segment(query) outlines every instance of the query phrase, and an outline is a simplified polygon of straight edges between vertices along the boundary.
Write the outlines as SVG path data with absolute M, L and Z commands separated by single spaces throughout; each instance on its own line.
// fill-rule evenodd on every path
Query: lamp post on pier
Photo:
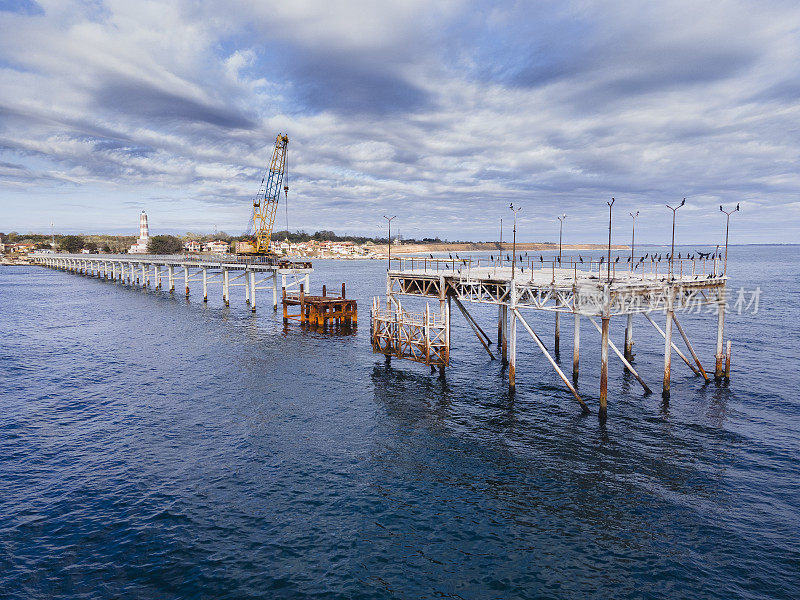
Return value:
M 675 231 L 676 211 L 685 204 L 685 198 L 683 198 L 681 204 L 674 208 L 668 205 L 666 205 L 669 209 L 673 211 L 672 232 L 672 238 L 671 251 L 669 259 L 669 275 L 670 279 L 673 279 L 673 270 L 674 248 Z
M 628 213 L 632 218 L 633 223 L 632 230 L 631 255 L 630 261 L 631 263 L 631 271 L 633 271 L 634 265 L 634 254 L 635 232 L 635 226 L 636 220 L 639 215 L 639 210 L 634 213 Z
M 562 214 L 561 216 L 557 217 L 560 223 L 559 238 L 559 252 L 558 261 L 561 265 L 562 253 L 562 242 L 563 222 L 567 216 L 566 214 Z
M 725 211 L 720 204 L 720 211 L 726 215 L 726 226 L 725 249 L 724 266 L 724 270 L 723 274 L 727 276 L 727 269 L 728 247 L 728 240 L 729 228 L 730 216 L 735 212 L 741 210 L 738 202 L 734 210 L 729 211 Z
M 384 218 L 387 219 L 388 225 L 388 271 L 391 267 L 391 222 L 397 215 L 389 217 L 384 215 Z
M 608 239 L 608 264 L 607 262 L 608 275 L 607 277 L 608 283 L 611 283 L 611 250 L 612 228 L 612 207 L 616 199 L 612 197 L 611 202 L 607 202 L 609 209 L 609 216 Z
M 516 248 L 516 227 L 517 213 L 522 210 L 522 206 L 516 209 L 513 207 L 513 203 L 511 203 L 509 208 L 514 214 L 513 236 L 512 251 L 513 254 L 512 259 L 512 281 L 514 280 L 515 276 Z

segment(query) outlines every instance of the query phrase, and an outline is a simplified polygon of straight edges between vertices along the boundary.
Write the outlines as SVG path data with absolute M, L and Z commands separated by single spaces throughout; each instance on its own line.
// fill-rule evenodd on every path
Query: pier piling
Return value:
M 576 312 L 574 315 L 574 327 L 573 350 L 573 381 L 577 382 L 579 375 L 579 370 L 580 326 L 580 315 Z
M 718 383 L 723 375 L 723 362 L 724 358 L 723 349 L 724 325 L 725 304 L 723 299 L 721 298 L 718 303 L 718 315 L 717 338 L 715 362 L 715 379 Z
M 610 317 L 602 316 L 601 341 L 601 362 L 600 385 L 600 395 L 598 415 L 601 419 L 605 419 L 607 412 L 607 398 L 608 376 L 608 349 L 610 322 Z

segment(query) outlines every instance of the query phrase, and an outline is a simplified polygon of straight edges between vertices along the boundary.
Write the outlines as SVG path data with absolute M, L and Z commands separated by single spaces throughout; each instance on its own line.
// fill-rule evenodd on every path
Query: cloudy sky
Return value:
M 688 197 L 678 216 L 679 242 L 715 242 L 725 235 L 718 204 L 741 205 L 732 238 L 739 242 L 797 242 L 800 229 L 800 9 L 797 2 L 543 2 L 383 0 L 378 2 L 197 0 L 127 1 L 0 0 L 0 231 L 48 231 L 52 220 L 61 232 L 131 232 L 137 227 L 139 210 L 148 210 L 152 233 L 220 230 L 242 234 L 277 132 L 289 134 L 289 228 L 375 235 L 385 231 L 382 215 L 398 215 L 394 224 L 405 237 L 439 236 L 450 239 L 497 239 L 499 219 L 510 220 L 509 202 L 521 205 L 519 239 L 557 240 L 557 214 L 566 213 L 565 241 L 604 241 L 609 197 L 615 196 L 615 237 L 629 239 L 630 211 L 640 210 L 637 238 L 654 243 L 669 241 L 669 205 Z M 278 227 L 287 219 L 281 206 Z

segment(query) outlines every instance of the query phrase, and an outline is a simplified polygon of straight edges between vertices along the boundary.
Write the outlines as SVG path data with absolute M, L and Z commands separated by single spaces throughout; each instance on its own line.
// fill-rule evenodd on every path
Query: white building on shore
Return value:
M 140 217 L 140 234 L 136 243 L 132 245 L 128 252 L 131 254 L 145 254 L 148 252 L 149 238 L 148 219 L 145 211 L 142 211 Z

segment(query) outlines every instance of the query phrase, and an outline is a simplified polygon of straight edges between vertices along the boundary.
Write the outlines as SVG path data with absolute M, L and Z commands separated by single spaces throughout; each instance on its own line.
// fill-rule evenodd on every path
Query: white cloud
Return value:
M 176 208 L 174 226 L 207 229 L 213 224 L 246 226 L 248 200 L 255 191 L 278 130 L 290 134 L 291 222 L 307 227 L 346 230 L 371 227 L 390 206 L 408 226 L 453 238 L 491 238 L 509 200 L 526 203 L 527 223 L 541 227 L 564 209 L 573 215 L 567 237 L 593 240 L 601 234 L 606 196 L 618 196 L 622 210 L 643 209 L 642 235 L 662 242 L 662 204 L 686 195 L 697 217 L 684 230 L 698 241 L 707 235 L 719 203 L 743 202 L 742 222 L 753 219 L 748 242 L 796 228 L 799 181 L 795 173 L 800 82 L 797 75 L 799 10 L 780 3 L 761 5 L 757 13 L 744 4 L 661 3 L 654 5 L 576 3 L 560 6 L 508 3 L 487 8 L 465 3 L 361 3 L 298 2 L 292 3 L 170 3 L 115 1 L 93 10 L 68 2 L 43 2 L 44 16 L 0 13 L 0 108 L 0 162 L 8 165 L 0 182 L 0 204 L 11 228 L 33 228 L 39 216 L 17 203 L 20 188 L 58 197 L 65 185 L 97 208 L 79 215 L 107 228 L 128 217 L 129 205 L 109 199 L 108 189 L 152 198 L 159 189 Z M 757 201 L 773 210 L 748 218 L 746 209 Z M 553 233 L 536 228 L 530 239 L 550 239 Z M 60 219 L 78 218 L 65 210 Z

